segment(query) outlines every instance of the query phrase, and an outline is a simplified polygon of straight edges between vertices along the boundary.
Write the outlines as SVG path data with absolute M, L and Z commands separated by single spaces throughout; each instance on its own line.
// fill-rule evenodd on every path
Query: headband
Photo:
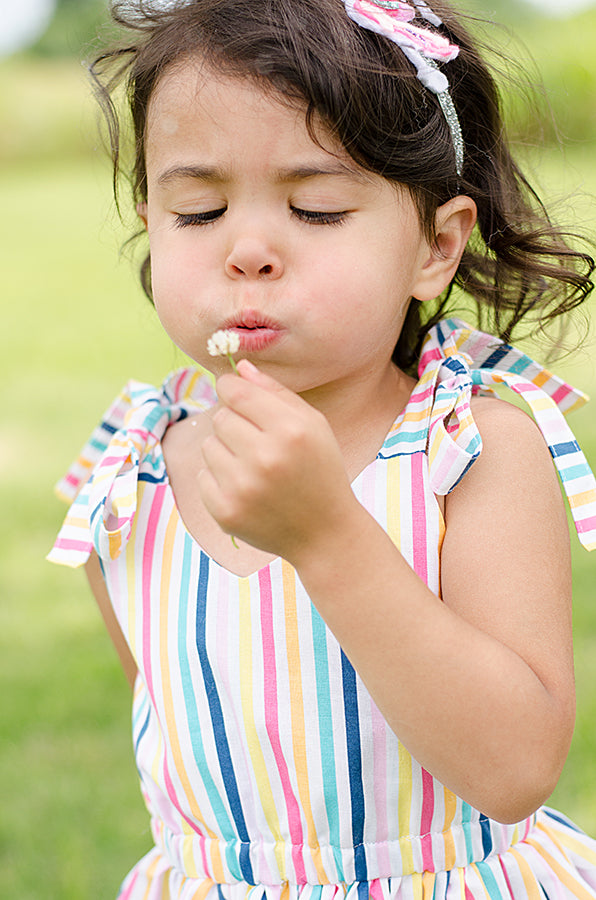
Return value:
M 438 62 L 448 62 L 458 55 L 459 47 L 451 43 L 443 36 L 425 27 L 420 27 L 410 24 L 417 14 L 432 25 L 438 27 L 442 25 L 442 21 L 423 0 L 411 0 L 411 4 L 401 0 L 343 0 L 349 17 L 360 26 L 377 33 L 396 43 L 416 69 L 417 77 L 426 88 L 436 95 L 451 133 L 454 148 L 457 174 L 462 176 L 464 157 L 464 145 L 460 123 L 450 94 L 448 80 L 438 67 Z

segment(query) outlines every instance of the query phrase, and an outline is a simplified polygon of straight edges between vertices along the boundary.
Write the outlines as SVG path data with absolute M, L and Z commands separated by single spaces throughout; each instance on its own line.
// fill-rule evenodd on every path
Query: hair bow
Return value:
M 415 67 L 419 79 L 428 89 L 437 94 L 447 91 L 449 87 L 447 77 L 436 68 L 434 61 L 450 61 L 458 55 L 460 48 L 451 43 L 443 36 L 427 29 L 410 24 L 417 12 L 411 5 L 400 0 L 344 0 L 347 13 L 357 24 L 384 36 L 398 44 L 406 56 Z M 416 6 L 421 16 L 434 24 L 441 24 L 441 20 L 424 4 L 418 2 Z
M 424 0 L 412 0 L 412 4 L 398 0 L 343 0 L 349 17 L 360 26 L 384 36 L 398 45 L 408 60 L 414 65 L 418 78 L 423 85 L 437 96 L 451 133 L 454 148 L 457 175 L 462 175 L 464 156 L 464 144 L 459 120 L 449 90 L 448 78 L 438 69 L 437 62 L 449 62 L 459 54 L 459 46 L 450 43 L 447 38 L 429 29 L 410 24 L 417 14 L 436 27 L 442 26 L 442 21 L 428 6 Z

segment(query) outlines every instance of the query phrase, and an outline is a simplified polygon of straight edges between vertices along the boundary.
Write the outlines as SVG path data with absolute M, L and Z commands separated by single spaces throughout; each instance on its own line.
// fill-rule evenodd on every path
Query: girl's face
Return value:
M 139 208 L 149 233 L 155 306 L 166 331 L 184 352 L 216 373 L 228 369 L 227 361 L 207 356 L 206 340 L 217 329 L 234 329 L 240 336 L 241 354 L 298 393 L 386 373 L 410 298 L 415 295 L 419 276 L 430 254 L 411 198 L 380 177 L 361 170 L 323 127 L 319 128 L 321 147 L 308 135 L 303 110 L 287 105 L 277 94 L 264 92 L 247 80 L 216 78 L 190 61 L 165 73 L 150 102 L 146 139 L 148 201 Z

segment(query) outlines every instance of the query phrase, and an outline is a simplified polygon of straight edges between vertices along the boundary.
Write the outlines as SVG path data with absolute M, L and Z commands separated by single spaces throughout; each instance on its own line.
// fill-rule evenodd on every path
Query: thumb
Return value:
M 305 402 L 293 391 L 269 375 L 263 372 L 247 359 L 241 359 L 237 364 L 238 373 L 242 379 L 251 383 L 268 393 L 276 396 L 291 406 L 295 407 L 301 407 Z
M 268 391 L 279 393 L 286 390 L 282 384 L 258 369 L 253 363 L 246 359 L 240 359 L 237 364 L 238 374 L 244 379 Z

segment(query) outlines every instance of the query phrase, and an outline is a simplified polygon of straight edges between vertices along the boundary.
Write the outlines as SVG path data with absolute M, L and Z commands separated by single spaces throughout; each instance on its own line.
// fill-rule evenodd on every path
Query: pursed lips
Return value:
M 255 309 L 246 309 L 226 320 L 222 326 L 224 330 L 234 331 L 240 337 L 240 349 L 246 351 L 257 351 L 263 349 L 279 339 L 285 329 L 280 323 Z

